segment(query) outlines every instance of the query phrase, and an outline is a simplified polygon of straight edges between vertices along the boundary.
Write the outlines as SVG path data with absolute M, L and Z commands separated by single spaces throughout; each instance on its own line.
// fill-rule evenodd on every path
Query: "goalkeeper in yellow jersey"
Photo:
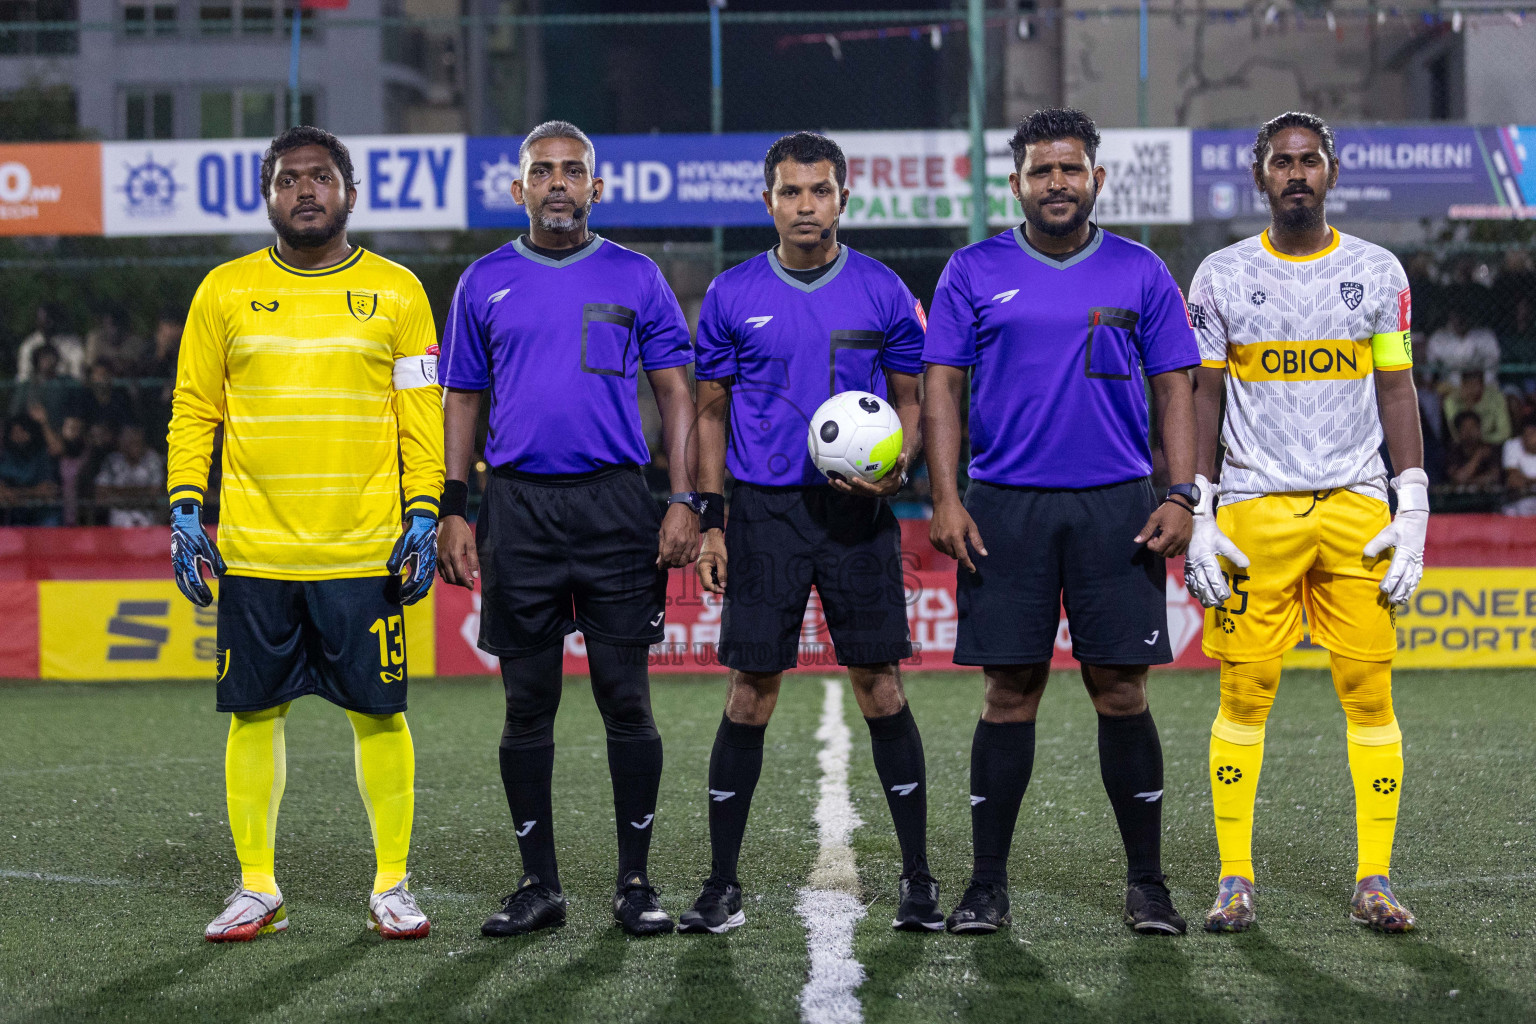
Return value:
M 177 584 L 200 607 L 213 601 L 202 570 L 221 577 L 217 620 L 217 709 L 232 714 L 225 758 L 229 820 L 242 870 L 241 882 L 204 934 L 211 941 L 244 941 L 286 929 L 289 918 L 274 874 L 276 819 L 285 779 L 284 722 L 293 699 L 315 693 L 344 709 L 354 730 L 356 772 L 378 858 L 367 924 L 386 938 L 420 938 L 431 926 L 407 889 L 407 862 L 413 814 L 414 752 L 405 718 L 407 677 L 403 607 L 427 595 L 435 569 L 435 530 L 443 478 L 443 429 L 434 322 L 425 293 L 410 271 L 348 242 L 344 227 L 357 196 L 350 155 L 333 134 L 297 126 L 274 140 L 261 165 L 261 185 L 277 244 L 211 270 L 194 296 L 180 352 L 169 441 L 168 483 Z M 215 431 L 224 428 L 219 550 L 204 532 L 201 513 Z
M 1358 858 L 1351 918 L 1381 931 L 1405 932 L 1416 922 L 1389 884 L 1389 867 L 1403 778 L 1402 741 L 1391 697 L 1391 663 L 1396 650 L 1395 610 L 1408 602 L 1421 577 L 1429 505 L 1409 337 L 1410 297 L 1405 273 L 1392 253 L 1327 225 L 1324 201 L 1339 177 L 1331 130 L 1320 118 L 1293 111 L 1263 125 L 1254 144 L 1254 184 L 1267 196 L 1272 218 L 1267 231 L 1210 255 L 1197 271 L 1188 300 L 1203 359 L 1196 373 L 1198 505 L 1186 562 L 1186 583 L 1207 610 L 1203 650 L 1222 662 L 1220 708 L 1212 728 L 1209 765 L 1221 862 L 1218 898 L 1206 918 L 1207 931 L 1242 931 L 1255 923 L 1252 830 L 1267 718 L 1279 684 L 1282 654 L 1302 638 L 1304 610 L 1314 642 L 1330 651 L 1333 680 L 1346 715 L 1348 760 L 1355 794 Z M 1223 387 L 1226 395 L 1225 456 L 1217 489 L 1204 476 L 1214 476 Z M 1396 477 L 1390 481 L 1378 451 L 1384 436 Z M 1397 516 L 1388 514 L 1388 484 L 1397 492 Z

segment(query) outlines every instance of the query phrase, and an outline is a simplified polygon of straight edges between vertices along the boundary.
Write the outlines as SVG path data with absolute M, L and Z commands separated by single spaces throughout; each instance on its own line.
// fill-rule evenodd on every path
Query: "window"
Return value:
M 157 36 L 174 35 L 177 31 L 178 10 L 174 4 L 159 4 L 153 8 L 153 34 Z
M 306 92 L 300 94 L 299 115 L 299 124 L 316 125 L 316 105 L 314 95 Z M 282 119 L 284 126 L 288 126 L 290 94 L 285 90 L 283 94 L 283 102 Z
M 130 92 L 126 98 L 125 137 L 130 140 L 147 139 L 168 139 L 175 137 L 174 118 L 174 95 L 169 92 Z
M 234 113 L 234 94 L 230 92 L 204 92 L 200 98 L 200 137 L 205 138 L 230 138 L 235 136 Z
M 274 8 L 270 2 L 253 4 L 247 3 L 241 7 L 241 34 L 259 36 L 270 36 L 274 34 L 276 23 Z
M 303 38 L 311 37 L 314 33 L 315 25 L 315 13 L 310 10 L 300 10 L 300 33 Z M 283 31 L 285 38 L 291 37 L 294 13 L 293 8 L 285 8 L 283 12 Z
M 234 29 L 234 8 L 226 5 L 202 5 L 199 10 L 199 25 L 201 34 L 209 36 L 231 35 Z
M 0 55 L 35 54 L 72 54 L 78 52 L 78 31 L 73 29 L 34 31 L 7 31 L 4 24 L 8 22 L 78 22 L 78 13 L 75 0 L 0 0 Z
M 125 3 L 122 8 L 123 34 L 128 37 L 137 38 L 174 35 L 177 30 L 178 11 L 175 4 L 165 4 Z
M 246 92 L 241 94 L 241 121 L 239 134 L 244 137 L 273 137 L 276 133 L 276 96 L 270 92 Z

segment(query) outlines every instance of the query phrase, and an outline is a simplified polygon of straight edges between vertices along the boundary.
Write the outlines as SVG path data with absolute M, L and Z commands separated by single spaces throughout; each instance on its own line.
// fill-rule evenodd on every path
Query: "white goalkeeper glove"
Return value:
M 1408 603 L 1421 580 L 1429 510 L 1426 472 L 1420 468 L 1409 468 L 1389 482 L 1398 494 L 1397 512 L 1391 523 L 1365 545 L 1363 552 L 1367 557 L 1374 558 L 1389 548 L 1395 548 L 1389 568 L 1380 585 L 1381 590 L 1392 604 L 1402 606 Z
M 1215 490 L 1206 478 L 1197 474 L 1195 481 L 1200 491 L 1200 500 L 1194 512 L 1193 531 L 1185 556 L 1185 582 L 1190 593 L 1206 608 L 1214 607 L 1226 601 L 1231 594 L 1217 557 L 1224 556 L 1237 567 L 1249 567 L 1250 559 L 1220 530 L 1214 514 Z

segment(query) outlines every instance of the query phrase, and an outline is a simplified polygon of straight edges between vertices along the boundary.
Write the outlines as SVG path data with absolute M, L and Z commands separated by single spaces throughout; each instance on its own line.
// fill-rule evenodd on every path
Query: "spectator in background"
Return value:
M 113 427 L 114 437 L 118 429 L 134 421 L 134 409 L 132 399 L 127 389 L 116 383 L 109 368 L 104 364 L 98 363 L 91 366 L 88 381 L 73 409 L 88 425 L 101 422 Z
M 1502 445 L 1513 434 L 1507 401 L 1503 392 L 1496 387 L 1486 387 L 1483 377 L 1475 373 L 1467 373 L 1462 378 L 1459 387 L 1447 395 L 1444 401 L 1444 420 L 1454 426 L 1463 412 L 1472 411 L 1478 415 L 1483 433 L 1483 440 L 1494 446 Z M 1452 436 L 1459 441 L 1459 426 Z
M 150 358 L 143 370 L 143 376 L 160 380 L 161 384 L 152 386 L 141 392 L 143 420 L 147 430 L 158 434 L 170 422 L 172 401 L 180 346 L 184 325 L 182 316 L 170 311 L 163 311 L 157 319 Z
M 1469 409 L 1460 412 L 1453 419 L 1455 440 L 1448 446 L 1445 457 L 1447 478 L 1451 484 L 1465 488 L 1499 487 L 1501 473 L 1499 450 L 1484 439 L 1484 429 L 1477 412 Z
M 38 504 L 58 498 L 58 489 L 54 464 L 48 453 L 42 432 L 36 422 L 24 415 L 16 415 L 7 421 L 0 453 L 0 521 L 8 525 L 57 525 L 57 511 Z
M 1445 325 L 1431 335 L 1426 345 L 1425 361 L 1442 375 L 1449 375 L 1453 385 L 1462 375 L 1474 373 L 1484 376 L 1490 384 L 1495 383 L 1500 354 L 1497 338 L 1487 327 L 1473 327 L 1464 310 L 1454 307 L 1448 312 Z
M 96 500 L 109 506 L 108 524 L 112 526 L 148 526 L 158 522 L 158 517 L 151 514 L 150 509 L 160 510 L 166 478 L 164 461 L 156 451 L 147 446 L 143 429 L 134 423 L 120 429 L 116 450 L 109 455 L 95 479 Z
M 1405 268 L 1412 296 L 1412 320 L 1414 328 L 1426 337 L 1441 325 L 1444 316 L 1445 298 L 1439 270 L 1432 255 L 1421 250 L 1408 258 Z
M 115 451 L 117 440 L 117 428 L 105 422 L 85 423 L 85 442 L 80 466 L 76 478 L 77 516 L 78 526 L 105 525 L 106 517 L 95 503 L 96 492 L 95 482 L 110 455 Z
M 59 424 L 73 402 L 78 388 L 77 381 L 60 377 L 60 360 L 58 351 L 51 345 L 45 344 L 32 349 L 32 373 L 25 383 L 18 382 L 11 396 L 9 412 L 12 416 L 23 414 L 38 406 L 45 412 L 48 424 Z
M 1503 446 L 1502 461 L 1510 500 L 1503 510 L 1505 515 L 1520 516 L 1536 515 L 1536 418 L 1529 418 L 1523 422 L 1520 434 L 1507 440 Z
M 95 326 L 87 332 L 85 343 L 85 357 L 87 366 L 105 365 L 115 377 L 136 377 L 148 359 L 149 348 L 144 339 L 132 334 L 125 329 L 121 312 L 115 310 L 101 313 Z
M 1499 339 L 1504 361 L 1518 363 L 1536 363 L 1536 260 L 1526 248 L 1511 248 L 1504 253 L 1499 273 L 1493 284 L 1494 316 L 1493 326 Z
M 62 526 L 81 526 L 79 511 L 80 501 L 91 497 L 94 474 L 100 466 L 90 466 L 91 474 L 83 476 L 93 458 L 88 446 L 88 431 L 84 420 L 77 415 L 66 415 L 57 434 L 58 450 L 54 451 L 50 441 L 50 452 L 57 460 L 62 509 Z
M 56 312 L 46 306 L 41 306 L 36 310 L 34 331 L 23 340 L 18 348 L 16 378 L 18 382 L 29 380 L 33 370 L 33 351 L 45 345 L 51 345 L 59 355 L 61 376 L 79 380 L 83 378 L 85 369 L 84 346 L 78 336 L 61 330 Z

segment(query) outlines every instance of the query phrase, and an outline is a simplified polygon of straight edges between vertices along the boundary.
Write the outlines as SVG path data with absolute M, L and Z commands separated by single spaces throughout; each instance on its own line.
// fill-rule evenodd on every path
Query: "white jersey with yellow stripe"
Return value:
M 1264 232 L 1207 256 L 1196 273 L 1189 295 L 1189 313 L 1199 341 L 1202 366 L 1226 369 L 1225 460 L 1220 473 L 1220 502 L 1224 505 L 1270 493 L 1347 489 L 1386 500 L 1386 471 L 1378 450 L 1383 440 L 1373 370 L 1411 368 L 1410 295 L 1406 276 L 1395 255 L 1376 245 L 1333 229 L 1333 242 L 1320 252 L 1299 258 L 1275 252 Z

